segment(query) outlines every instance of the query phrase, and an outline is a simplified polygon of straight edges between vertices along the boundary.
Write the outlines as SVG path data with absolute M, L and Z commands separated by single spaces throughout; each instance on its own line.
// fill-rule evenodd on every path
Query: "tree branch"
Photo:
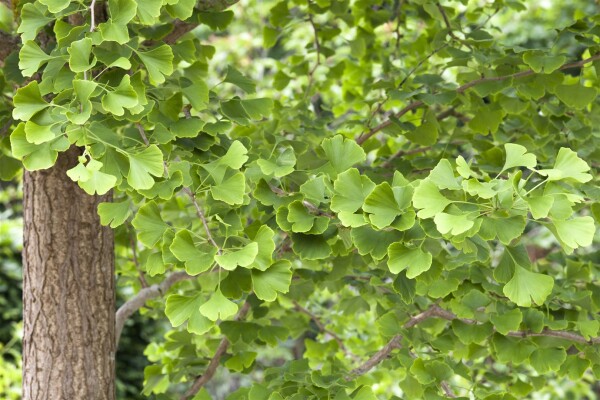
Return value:
M 159 284 L 155 284 L 139 291 L 137 295 L 125 302 L 116 312 L 116 335 L 115 333 L 117 347 L 126 320 L 133 314 L 145 305 L 148 300 L 160 297 L 169 290 L 169 288 L 178 282 L 188 279 L 193 279 L 194 277 L 189 275 L 184 271 L 180 271 L 169 275 L 164 281 Z
M 393 350 L 401 348 L 402 335 L 396 335 L 380 350 L 373 355 L 365 362 L 350 372 L 346 379 L 351 380 L 358 376 L 365 374 L 384 360 L 387 359 Z M 425 311 L 409 319 L 403 326 L 404 329 L 409 329 L 432 317 L 436 317 L 450 321 L 457 320 L 470 325 L 479 325 L 478 321 L 464 318 L 459 318 L 452 312 L 441 308 L 437 304 L 433 304 Z M 523 331 L 515 331 L 509 332 L 505 336 L 526 338 L 527 337 L 551 337 L 563 339 L 584 344 L 600 344 L 600 337 L 587 339 L 577 333 L 565 331 L 555 331 L 546 328 L 542 332 L 538 333 Z
M 224 337 L 221 341 L 214 355 L 210 361 L 204 373 L 196 378 L 193 384 L 190 388 L 181 398 L 181 400 L 187 400 L 191 398 L 208 382 L 212 379 L 219 365 L 221 357 L 226 353 L 229 343 L 228 339 Z M 250 309 L 250 304 L 247 300 L 233 320 L 238 321 L 243 320 L 247 315 Z
M 462 85 L 455 90 L 458 94 L 462 94 L 471 87 L 488 82 L 501 81 L 509 79 L 518 79 L 536 74 L 533 70 L 529 69 L 512 74 L 495 77 L 485 77 L 468 82 Z M 360 145 L 361 145 L 378 132 L 393 124 L 391 120 L 387 120 L 372 129 L 367 133 L 358 137 L 355 141 Z M 565 64 L 558 69 L 560 70 L 581 67 L 589 63 L 600 59 L 600 52 L 584 60 L 582 60 Z M 394 118 L 399 118 L 411 111 L 426 104 L 422 101 L 418 100 L 410 103 L 398 112 L 394 114 Z

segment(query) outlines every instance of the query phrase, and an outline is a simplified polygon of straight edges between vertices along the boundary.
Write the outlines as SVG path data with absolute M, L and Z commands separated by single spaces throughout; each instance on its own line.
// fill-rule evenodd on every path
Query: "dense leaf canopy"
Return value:
M 600 209 L 595 160 L 600 159 L 600 102 L 597 98 L 600 69 L 600 16 L 589 2 L 547 8 L 524 1 L 338 0 L 242 2 L 171 0 L 108 0 L 105 19 L 90 1 L 38 0 L 19 5 L 21 47 L 4 61 L 3 90 L 14 104 L 2 104 L 5 130 L 12 133 L 1 141 L 0 176 L 10 180 L 22 166 L 29 170 L 51 168 L 60 153 L 75 145 L 83 149 L 80 161 L 67 175 L 89 194 L 114 192 L 115 202 L 99 205 L 101 222 L 116 229 L 119 283 L 137 297 L 147 292 L 140 282 L 158 285 L 144 312 L 155 318 L 167 318 L 173 329 L 146 349 L 145 394 L 159 398 L 210 399 L 205 386 L 219 367 L 244 376 L 241 386 L 228 399 L 316 399 L 435 398 L 518 399 L 534 393 L 587 395 L 600 373 L 600 296 L 598 247 L 593 245 Z

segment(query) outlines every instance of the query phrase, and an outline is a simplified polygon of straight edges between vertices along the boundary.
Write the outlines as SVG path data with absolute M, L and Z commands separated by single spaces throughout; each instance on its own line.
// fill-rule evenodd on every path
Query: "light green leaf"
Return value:
M 498 129 L 502 121 L 504 114 L 502 110 L 491 109 L 488 107 L 482 107 L 477 110 L 474 118 L 469 121 L 468 126 L 472 129 L 477 133 L 484 135 L 488 135 L 490 133 L 495 133 Z
M 562 66 L 566 62 L 566 57 L 561 55 L 547 55 L 540 51 L 527 51 L 523 53 L 523 60 L 534 72 L 538 73 L 542 73 L 549 74 L 553 72 Z
M 245 186 L 245 179 L 244 174 L 240 172 L 233 173 L 233 175 L 217 185 L 213 185 L 210 190 L 213 198 L 224 202 L 231 205 L 242 204 L 244 200 Z
M 165 80 L 165 76 L 171 75 L 173 71 L 173 67 L 172 63 L 174 58 L 173 53 L 170 47 L 166 45 L 162 45 L 146 52 L 136 51 L 136 53 L 141 60 L 145 65 L 148 72 L 150 83 L 156 85 L 163 83 Z
M 273 301 L 277 298 L 277 293 L 287 293 L 291 284 L 292 275 L 291 268 L 291 263 L 287 260 L 280 260 L 276 262 L 265 271 L 252 270 L 252 279 L 254 292 L 259 299 L 266 301 Z
M 294 151 L 292 147 L 286 147 L 284 151 L 279 154 L 275 159 L 268 159 L 270 160 L 261 159 L 257 160 L 257 163 L 264 175 L 272 175 L 279 178 L 288 175 L 294 171 L 294 166 L 296 163 L 296 159 Z
M 132 213 L 129 206 L 129 202 L 130 201 L 126 200 L 121 202 L 104 202 L 98 204 L 98 213 L 100 217 L 101 224 L 105 226 L 110 225 L 111 228 L 115 228 L 123 224 Z
M 266 225 L 262 225 L 252 240 L 258 244 L 258 253 L 254 261 L 251 266 L 251 268 L 255 268 L 264 271 L 272 264 L 272 255 L 276 248 L 274 240 L 275 232 L 271 228 Z
M 132 225 L 136 228 L 138 238 L 147 248 L 153 248 L 162 237 L 164 233 L 169 227 L 162 219 L 159 208 L 155 202 L 152 201 L 147 203 L 139 209 L 136 215 L 132 221 Z
M 165 313 L 174 328 L 181 325 L 193 315 L 193 314 L 198 313 L 203 299 L 201 295 L 193 296 L 184 296 L 177 294 L 168 295 L 166 302 Z
M 221 255 L 217 255 L 214 257 L 216 262 L 224 269 L 229 270 L 233 270 L 237 268 L 237 266 L 245 267 L 249 267 L 253 263 L 257 256 L 259 250 L 258 243 L 252 242 L 241 248 L 235 251 L 229 251 Z
M 78 181 L 78 184 L 87 194 L 92 195 L 96 194 L 103 195 L 116 186 L 117 180 L 115 176 L 102 172 L 98 170 L 91 169 L 89 178 L 83 181 L 82 180 Z
M 49 22 L 55 19 L 51 16 L 46 16 L 45 9 L 40 3 L 25 3 L 22 7 L 20 14 L 21 22 L 17 31 L 17 32 L 21 34 L 21 38 L 24 43 L 35 39 L 38 33 L 42 27 L 46 26 Z
M 428 180 L 435 184 L 437 188 L 441 189 L 460 190 L 461 186 L 458 182 L 456 178 L 451 164 L 447 159 L 442 159 L 430 173 L 428 177 Z
M 23 76 L 29 77 L 36 73 L 42 64 L 47 62 L 53 58 L 47 54 L 32 40 L 25 42 L 19 53 L 19 67 L 22 71 Z
M 571 254 L 573 250 L 579 247 L 586 247 L 591 245 L 596 231 L 595 227 L 594 220 L 591 216 L 585 216 L 581 217 L 577 217 L 567 220 L 552 219 L 552 224 L 555 229 L 551 229 L 560 242 L 567 254 Z
M 407 248 L 403 243 L 392 243 L 388 249 L 388 255 L 389 257 L 387 265 L 391 273 L 397 274 L 406 269 L 406 276 L 411 279 L 430 269 L 432 263 L 432 254 L 425 252 L 420 248 Z
M 67 50 L 69 54 L 69 67 L 73 72 L 78 73 L 86 71 L 92 68 L 96 64 L 96 60 L 95 56 L 90 62 L 90 58 L 92 47 L 92 38 L 85 38 L 80 40 L 72 42 Z
M 50 105 L 42 99 L 37 81 L 32 81 L 27 85 L 18 89 L 13 99 L 13 102 L 15 107 L 12 112 L 13 118 L 17 120 L 27 121 L 38 112 L 48 107 Z
M 544 195 L 542 196 L 528 197 L 524 199 L 527 203 L 534 219 L 540 219 L 548 217 L 549 212 L 553 205 L 554 201 L 554 197 L 550 195 Z
M 209 300 L 200 306 L 200 313 L 212 321 L 224 320 L 236 314 L 238 310 L 238 305 L 224 296 L 220 290 L 216 290 L 211 296 Z
M 185 263 L 186 272 L 190 275 L 196 275 L 206 271 L 212 266 L 217 250 L 215 247 L 207 244 L 202 244 L 196 245 L 193 240 L 190 232 L 186 229 L 177 232 L 169 249 L 177 259 Z
M 54 130 L 55 125 L 40 125 L 36 124 L 33 120 L 30 120 L 25 123 L 25 128 L 24 126 L 27 141 L 33 144 L 41 144 L 56 139 L 57 135 Z
M 57 13 L 63 10 L 68 7 L 71 1 L 69 0 L 39 0 L 40 3 L 46 6 L 51 13 Z
M 431 181 L 426 179 L 420 182 L 419 186 L 415 189 L 412 201 L 415 208 L 420 209 L 417 214 L 418 217 L 423 219 L 427 218 L 431 218 L 440 213 L 452 202 L 441 194 L 437 186 Z
M 397 187 L 392 188 L 386 181 L 376 186 L 370 194 L 366 198 L 363 206 L 363 210 L 371 214 L 369 217 L 372 224 L 377 228 L 382 229 L 390 225 L 410 204 L 413 190 L 411 186 Z
M 474 226 L 474 221 L 468 218 L 468 214 L 462 214 L 456 215 L 445 213 L 440 213 L 435 215 L 434 220 L 435 223 L 439 232 L 443 234 L 447 234 L 458 235 L 462 233 L 466 232 Z
M 228 168 L 235 170 L 239 170 L 248 159 L 247 155 L 248 151 L 240 141 L 233 141 L 231 144 L 226 154 L 214 162 L 204 164 L 201 166 L 209 172 L 217 184 L 221 183 Z
M 331 202 L 331 209 L 338 213 L 342 212 L 353 213 L 361 208 L 366 198 L 376 186 L 367 176 L 361 176 L 359 171 L 355 168 L 352 168 L 339 174 L 334 183 L 334 195 Z
M 244 91 L 249 94 L 256 92 L 256 86 L 254 82 L 250 79 L 245 76 L 239 71 L 235 68 L 231 66 L 228 66 L 227 73 L 224 82 L 232 83 L 237 86 Z
M 497 314 L 492 314 L 490 319 L 493 324 L 495 328 L 500 334 L 505 335 L 512 331 L 518 331 L 521 323 L 523 319 L 523 315 L 519 309 L 514 309 L 509 311 L 508 311 Z
M 130 76 L 125 73 L 120 83 L 114 90 L 109 90 L 102 98 L 102 107 L 108 112 L 118 116 L 124 115 L 124 108 L 132 109 L 138 105 L 138 97 L 136 92 L 130 83 Z
M 260 120 L 269 116 L 270 115 L 274 105 L 273 100 L 268 98 L 257 98 L 255 99 L 246 99 L 241 101 L 241 105 L 245 110 L 248 115 L 254 120 Z
M 163 2 L 162 0 L 137 0 L 138 4 L 137 11 L 137 15 L 139 20 L 141 24 L 146 25 L 153 25 L 157 22 Z M 141 7 L 139 3 L 143 3 Z
M 578 182 L 583 183 L 590 181 L 593 177 L 587 173 L 590 169 L 590 167 L 585 161 L 578 157 L 576 152 L 568 148 L 564 148 L 564 147 L 559 150 L 553 169 L 544 169 L 537 171 L 542 175 L 548 177 L 548 181 L 569 180 L 574 180 Z
M 555 92 L 558 98 L 568 106 L 577 109 L 583 109 L 595 99 L 597 95 L 597 89 L 590 87 L 586 87 L 579 84 L 572 85 L 560 85 L 556 87 Z
M 142 151 L 136 154 L 128 154 L 129 161 L 130 165 L 127 179 L 129 184 L 135 189 L 148 189 L 152 187 L 154 183 L 154 179 L 150 176 L 153 175 L 158 177 L 163 175 L 164 170 L 162 153 L 156 145 L 152 144 Z
M 529 357 L 531 365 L 539 374 L 545 374 L 558 371 L 563 363 L 566 361 L 567 354 L 564 348 L 550 348 L 540 347 L 533 352 Z
M 147 258 L 145 265 L 145 270 L 150 276 L 154 276 L 162 274 L 166 271 L 166 267 L 163 258 L 162 254 L 160 252 L 151 253 Z
M 345 171 L 355 164 L 363 162 L 366 158 L 366 155 L 363 149 L 353 140 L 347 139 L 340 135 L 337 135 L 332 138 L 324 139 L 321 145 L 328 161 L 335 172 L 337 174 Z
M 70 145 L 69 141 L 63 136 L 57 138 L 51 141 L 37 145 L 27 142 L 24 126 L 26 124 L 20 123 L 10 137 L 12 155 L 17 158 L 21 159 L 25 168 L 31 171 L 49 168 L 54 165 L 58 156 L 58 152 L 67 150 Z
M 290 203 L 288 207 L 288 212 L 287 219 L 292 225 L 291 230 L 294 232 L 302 232 L 302 233 L 310 231 L 313 226 L 315 220 L 315 216 L 309 213 L 301 200 L 297 200 Z
M 553 278 L 547 275 L 542 274 L 529 271 L 519 265 L 515 265 L 515 271 L 513 277 L 504 287 L 503 292 L 510 300 L 519 306 L 524 307 L 530 307 L 533 301 L 536 305 L 541 305 L 550 294 L 554 284 Z
M 537 160 L 535 154 L 527 153 L 527 149 L 523 146 L 516 144 L 511 143 L 507 143 L 503 146 L 505 147 L 506 157 L 505 163 L 502 169 L 504 171 L 510 168 L 519 167 L 525 167 L 531 169 L 535 168 L 537 164 Z

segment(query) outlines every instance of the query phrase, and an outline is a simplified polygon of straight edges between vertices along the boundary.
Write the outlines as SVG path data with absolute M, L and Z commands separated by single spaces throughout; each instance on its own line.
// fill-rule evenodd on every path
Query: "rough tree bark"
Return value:
M 68 151 L 59 155 L 56 165 L 52 169 L 35 172 L 25 172 L 24 183 L 24 255 L 23 310 L 24 322 L 23 355 L 23 400 L 115 400 L 114 366 L 115 362 L 115 299 L 113 234 L 110 228 L 101 226 L 96 209 L 98 202 L 110 200 L 110 196 L 89 196 L 66 175 L 66 171 L 76 165 L 80 149 L 73 147 Z

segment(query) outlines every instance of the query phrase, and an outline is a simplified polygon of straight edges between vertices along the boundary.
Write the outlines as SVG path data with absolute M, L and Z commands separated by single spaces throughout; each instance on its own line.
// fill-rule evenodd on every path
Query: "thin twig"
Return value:
M 449 32 L 450 37 L 472 50 L 472 47 L 467 43 L 463 40 L 457 37 L 454 33 L 447 15 L 444 9 L 439 2 L 438 4 L 437 2 L 437 7 L 441 14 L 445 24 Z
M 137 247 L 136 249 L 137 244 L 132 235 L 130 238 L 130 245 L 131 245 L 133 261 L 137 272 L 138 272 L 138 278 L 143 288 L 147 288 L 148 284 L 145 278 L 145 273 L 141 270 L 139 262 L 137 255 Z
M 215 353 L 211 359 L 204 373 L 196 378 L 194 382 L 187 392 L 181 397 L 181 400 L 187 400 L 194 396 L 205 384 L 211 380 L 219 366 L 220 360 L 227 351 L 229 344 L 228 338 L 224 337 L 221 341 Z M 244 320 L 250 309 L 250 303 L 246 301 L 234 319 L 236 321 Z
M 137 295 L 127 301 L 117 310 L 115 319 L 116 331 L 116 340 L 117 346 L 126 320 L 138 310 L 143 307 L 148 300 L 163 296 L 175 283 L 188 279 L 193 279 L 194 277 L 189 275 L 184 271 L 180 271 L 172 274 L 159 284 L 155 284 L 139 291 Z
M 189 196 L 196 210 L 196 214 L 200 219 L 202 223 L 207 236 L 208 241 L 217 249 L 217 254 L 221 255 L 222 251 L 221 247 L 216 243 L 208 225 L 208 223 L 204 213 L 197 200 L 194 193 L 187 187 L 183 187 L 183 191 Z
M 308 13 L 308 20 L 314 32 L 314 39 L 315 47 L 317 54 L 317 60 L 315 64 L 311 70 L 309 72 L 309 76 L 312 76 L 317 67 L 321 64 L 321 48 L 318 36 L 318 30 L 312 16 L 312 14 Z
M 348 350 L 345 345 L 342 339 L 334 332 L 328 329 L 318 316 L 299 304 L 298 302 L 294 301 L 293 303 L 296 310 L 308 316 L 317 326 L 320 332 L 327 334 L 334 338 L 341 350 L 348 356 L 358 361 L 358 357 Z
M 531 69 L 530 69 L 507 75 L 495 77 L 484 77 L 465 83 L 456 89 L 456 93 L 463 94 L 468 89 L 472 87 L 483 83 L 497 81 L 501 81 L 509 79 L 517 79 L 533 75 L 536 73 Z M 378 132 L 389 126 L 393 123 L 390 119 L 371 129 L 367 134 L 359 136 L 355 141 L 360 145 L 361 145 Z M 572 68 L 581 67 L 600 58 L 600 52 L 588 58 L 575 62 L 565 64 L 558 69 L 563 70 Z M 398 112 L 394 114 L 394 118 L 399 118 L 411 111 L 425 105 L 424 101 L 418 100 L 410 103 Z
M 450 398 L 456 398 L 456 396 L 450 387 L 447 382 L 443 381 L 439 383 L 446 396 Z
M 91 2 L 90 9 L 90 32 L 92 32 L 94 31 L 96 27 L 95 20 L 95 6 L 96 0 L 92 0 Z

